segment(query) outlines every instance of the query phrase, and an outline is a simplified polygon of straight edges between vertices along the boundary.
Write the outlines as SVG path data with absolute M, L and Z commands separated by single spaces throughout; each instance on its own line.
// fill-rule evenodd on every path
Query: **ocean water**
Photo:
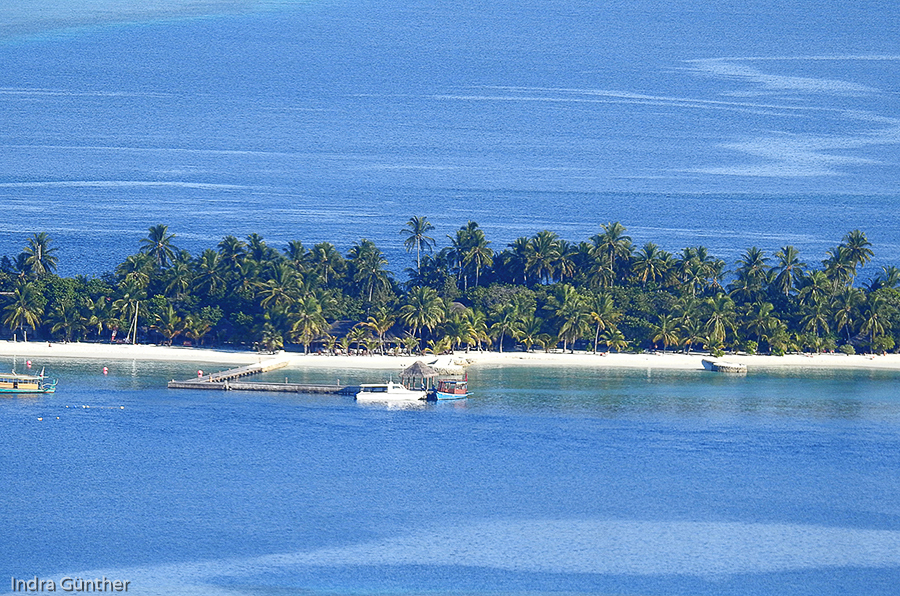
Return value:
M 101 274 L 135 251 L 149 226 L 166 222 L 182 247 L 196 253 L 230 234 L 260 233 L 274 246 L 332 241 L 343 251 L 364 236 L 379 243 L 397 273 L 412 263 L 398 232 L 409 216 L 428 215 L 439 241 L 470 219 L 480 222 L 495 248 L 547 228 L 578 242 L 609 221 L 623 221 L 638 244 L 651 240 L 671 251 L 699 243 L 730 262 L 752 244 L 771 252 L 790 242 L 813 265 L 851 228 L 866 230 L 877 254 L 861 277 L 898 262 L 898 4 L 883 2 L 593 2 L 570 0 L 424 3 L 413 0 L 218 1 L 17 0 L 0 4 L 0 254 L 16 255 L 31 232 L 46 231 L 58 242 L 61 274 Z M 56 396 L 0 400 L 0 578 L 101 577 L 131 581 L 137 594 L 789 594 L 894 594 L 900 573 L 897 374 L 867 372 L 761 371 L 736 379 L 711 374 L 485 368 L 470 371 L 474 399 L 410 409 L 359 406 L 348 398 L 167 391 L 165 380 L 195 375 L 194 365 L 115 362 L 104 377 L 95 361 L 42 363 L 63 379 Z M 285 373 L 299 381 L 369 380 L 336 362 L 334 371 Z
M 474 367 L 469 376 L 474 396 L 467 401 L 402 408 L 357 403 L 350 397 L 165 390 L 166 379 L 191 377 L 197 365 L 114 361 L 105 377 L 98 362 L 52 361 L 37 363 L 62 378 L 54 396 L 0 399 L 0 480 L 5 492 L 0 502 L 0 578 L 106 578 L 131 581 L 129 594 L 710 594 L 894 595 L 900 571 L 900 474 L 900 405 L 896 393 L 898 373 L 857 371 L 758 371 L 736 378 L 703 372 Z M 268 377 L 321 382 L 372 380 L 372 373 L 340 368 L 313 372 L 290 368 Z
M 751 245 L 771 252 L 790 242 L 812 266 L 851 229 L 863 229 L 875 245 L 876 261 L 860 275 L 865 280 L 882 265 L 900 263 L 897 235 L 898 141 L 898 6 L 892 3 L 750 2 L 590 2 L 571 0 L 424 3 L 411 0 L 220 1 L 93 2 L 17 0 L 0 7 L 0 198 L 0 254 L 17 255 L 30 232 L 45 230 L 58 242 L 61 274 L 100 274 L 137 250 L 148 226 L 166 222 L 182 247 L 196 253 L 230 234 L 261 233 L 271 244 L 333 242 L 343 251 L 363 237 L 377 241 L 397 274 L 412 263 L 398 232 L 412 215 L 428 215 L 440 243 L 470 219 L 480 222 L 497 251 L 517 237 L 550 228 L 571 241 L 586 240 L 608 221 L 623 221 L 638 245 L 651 240 L 670 251 L 701 243 L 730 263 Z

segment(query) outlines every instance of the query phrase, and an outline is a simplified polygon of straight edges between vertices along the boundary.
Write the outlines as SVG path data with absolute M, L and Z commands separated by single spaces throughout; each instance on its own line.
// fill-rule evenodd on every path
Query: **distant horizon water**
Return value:
M 884 265 L 900 265 L 896 212 L 900 201 L 900 106 L 897 95 L 900 6 L 886 5 L 875 11 L 841 3 L 802 2 L 776 8 L 768 1 L 726 2 L 702 9 L 687 1 L 604 4 L 563 0 L 494 3 L 491 10 L 472 0 L 429 6 L 405 0 L 250 0 L 122 2 L 20 0 L 0 7 L 0 194 L 5 216 L 0 223 L 0 254 L 17 255 L 31 232 L 46 231 L 58 242 L 61 274 L 99 275 L 133 254 L 149 227 L 164 222 L 177 236 L 177 244 L 195 254 L 229 235 L 261 234 L 272 246 L 331 241 L 344 253 L 362 237 L 376 241 L 399 276 L 412 262 L 398 232 L 412 215 L 430 217 L 439 243 L 469 220 L 478 221 L 498 252 L 514 239 L 548 229 L 573 242 L 587 239 L 609 221 L 622 221 L 638 246 L 651 240 L 670 252 L 701 244 L 730 264 L 751 245 L 771 253 L 790 243 L 813 266 L 850 230 L 862 229 L 874 245 L 875 261 L 860 272 L 864 281 Z

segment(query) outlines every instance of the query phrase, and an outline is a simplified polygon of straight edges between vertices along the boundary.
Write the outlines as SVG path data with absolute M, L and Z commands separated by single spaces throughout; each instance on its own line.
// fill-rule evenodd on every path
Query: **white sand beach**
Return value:
M 0 342 L 0 358 L 41 361 L 52 358 L 107 360 L 135 360 L 213 363 L 223 365 L 243 365 L 276 358 L 289 358 L 291 368 L 346 368 L 376 370 L 394 370 L 407 367 L 417 360 L 435 364 L 438 369 L 460 369 L 466 366 L 492 365 L 511 366 L 556 366 L 602 368 L 638 368 L 684 370 L 703 369 L 702 360 L 711 358 L 707 353 L 620 353 L 598 354 L 579 352 L 572 353 L 518 352 L 457 352 L 452 355 L 396 356 L 356 356 L 309 354 L 286 352 L 262 354 L 251 351 L 138 344 L 16 342 Z M 722 360 L 746 365 L 751 372 L 755 368 L 842 368 L 900 370 L 900 354 L 874 355 L 814 354 L 791 354 L 782 356 L 728 354 Z

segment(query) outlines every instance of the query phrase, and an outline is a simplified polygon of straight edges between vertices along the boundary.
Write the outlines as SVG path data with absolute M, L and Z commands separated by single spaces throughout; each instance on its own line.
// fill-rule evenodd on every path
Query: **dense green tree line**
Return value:
M 177 248 L 175 235 L 164 225 L 152 226 L 135 253 L 100 278 L 56 276 L 57 251 L 47 233 L 34 234 L 15 258 L 3 257 L 0 266 L 4 332 L 25 339 L 75 340 L 245 345 L 272 351 L 292 344 L 298 349 L 341 350 L 346 353 L 445 352 L 454 349 L 670 350 L 736 350 L 781 354 L 791 351 L 893 351 L 900 338 L 900 269 L 885 266 L 865 284 L 857 285 L 858 271 L 872 261 L 873 248 L 862 231 L 852 230 L 816 265 L 809 265 L 792 245 L 769 255 L 752 246 L 731 266 L 697 245 L 673 255 L 651 242 L 636 248 L 621 223 L 602 225 L 598 233 L 576 245 L 545 229 L 496 251 L 475 221 L 449 234 L 443 247 L 430 235 L 435 227 L 424 217 L 412 217 L 400 232 L 404 247 L 416 256 L 403 281 L 396 280 L 382 251 L 370 240 L 361 239 L 344 255 L 327 241 L 308 248 L 297 240 L 278 251 L 254 233 L 243 240 L 230 235 L 195 256 Z

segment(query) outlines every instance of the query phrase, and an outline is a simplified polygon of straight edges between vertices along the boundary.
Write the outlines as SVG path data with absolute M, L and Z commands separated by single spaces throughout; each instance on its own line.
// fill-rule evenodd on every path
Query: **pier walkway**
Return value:
M 280 369 L 288 366 L 290 359 L 274 359 L 267 361 L 249 365 L 181 381 L 173 380 L 167 383 L 168 388 L 175 389 L 262 391 L 316 394 L 328 394 L 355 395 L 359 390 L 359 386 L 302 384 L 294 383 L 286 383 L 236 381 L 236 379 Z

